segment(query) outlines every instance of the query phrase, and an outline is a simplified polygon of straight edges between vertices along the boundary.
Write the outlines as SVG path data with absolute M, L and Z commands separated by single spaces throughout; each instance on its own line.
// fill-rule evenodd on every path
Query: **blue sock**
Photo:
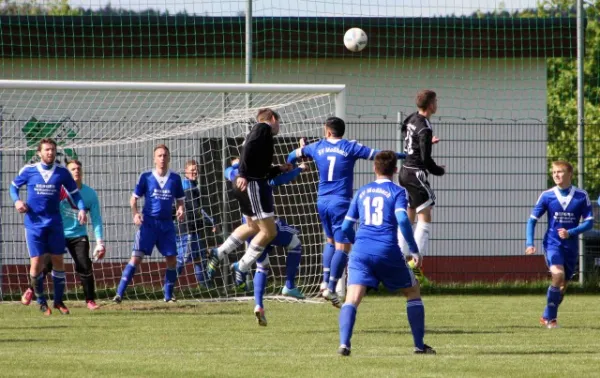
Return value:
M 52 270 L 52 276 L 54 288 L 54 303 L 63 303 L 63 296 L 65 288 L 65 272 L 63 271 Z
M 286 259 L 286 287 L 289 289 L 295 289 L 295 281 L 301 258 L 302 247 L 299 244 L 297 247 L 288 252 Z
M 172 300 L 175 283 L 177 279 L 177 273 L 176 269 L 172 268 L 167 268 L 166 271 L 165 275 L 164 290 L 164 294 L 165 300 L 170 300 L 171 298 Z
M 199 284 L 204 284 L 204 279 L 203 268 L 201 263 L 194 263 L 194 270 L 196 279 Z
M 123 296 L 128 285 L 131 281 L 132 280 L 136 270 L 136 266 L 129 263 L 128 263 L 123 271 L 122 275 L 117 291 L 117 295 L 121 297 L 123 297 Z
M 44 278 L 45 280 L 45 275 L 43 272 L 36 276 L 35 277 L 30 275 L 30 282 L 32 287 L 33 287 L 36 298 L 37 303 L 40 305 L 44 303 L 47 303 L 47 300 L 44 294 L 43 286 Z
M 266 287 L 267 279 L 267 272 L 261 268 L 257 268 L 254 278 L 253 282 L 254 286 L 254 293 L 255 303 L 262 308 L 264 308 L 263 299 Z
M 335 292 L 337 282 L 341 277 L 347 264 L 348 258 L 348 254 L 341 250 L 335 250 L 331 263 L 331 274 L 328 285 L 328 289 L 332 292 Z
M 323 270 L 323 282 L 329 283 L 330 273 L 331 263 L 335 252 L 335 248 L 334 244 L 328 243 L 326 243 L 323 252 L 322 260 Z
M 339 321 L 340 345 L 346 345 L 349 349 L 351 346 L 351 339 L 356 318 L 357 309 L 356 305 L 345 303 L 340 310 Z
M 547 305 L 544 311 L 543 317 L 547 320 L 555 320 L 557 317 L 558 308 L 561 300 L 560 288 L 550 285 L 547 292 Z
M 418 299 L 407 300 L 407 314 L 409 325 L 410 325 L 415 347 L 424 350 L 425 319 L 425 313 L 424 306 L 420 297 Z

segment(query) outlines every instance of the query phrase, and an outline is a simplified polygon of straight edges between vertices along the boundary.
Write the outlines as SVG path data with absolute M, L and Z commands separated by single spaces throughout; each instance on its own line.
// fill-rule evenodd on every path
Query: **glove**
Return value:
M 97 241 L 96 246 L 93 253 L 93 261 L 96 262 L 100 260 L 105 256 L 106 250 L 104 245 L 102 241 Z

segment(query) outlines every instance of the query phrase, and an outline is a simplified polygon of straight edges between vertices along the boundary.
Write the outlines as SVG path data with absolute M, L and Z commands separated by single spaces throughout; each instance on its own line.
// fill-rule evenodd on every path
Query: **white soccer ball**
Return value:
M 366 33 L 362 29 L 358 28 L 351 28 L 345 33 L 344 38 L 344 43 L 347 49 L 353 52 L 358 52 L 362 50 L 366 47 L 368 39 Z

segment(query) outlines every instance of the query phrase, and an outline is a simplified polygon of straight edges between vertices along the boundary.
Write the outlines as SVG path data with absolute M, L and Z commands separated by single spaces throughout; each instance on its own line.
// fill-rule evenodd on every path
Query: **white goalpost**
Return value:
M 201 209 L 193 209 L 196 217 L 213 217 L 217 232 L 206 218 L 199 236 L 208 248 L 218 246 L 241 221 L 238 205 L 229 193 L 231 187 L 222 174 L 234 156 L 238 156 L 244 137 L 253 123 L 258 109 L 268 107 L 277 110 L 282 118 L 280 134 L 276 138 L 276 163 L 284 163 L 288 153 L 298 147 L 299 137 L 314 139 L 322 137 L 325 118 L 334 115 L 345 118 L 345 85 L 113 82 L 0 80 L 0 183 L 4 192 L 0 204 L 0 300 L 16 300 L 27 286 L 29 262 L 24 236 L 22 216 L 16 212 L 8 195 L 8 187 L 22 166 L 35 160 L 35 150 L 40 139 L 48 137 L 57 140 L 60 164 L 75 158 L 83 162 L 84 182 L 96 190 L 101 204 L 107 253 L 106 259 L 93 264 L 98 298 L 106 299 L 113 295 L 124 267 L 130 257 L 135 229 L 131 217 L 128 201 L 140 173 L 153 167 L 152 148 L 162 142 L 171 149 L 171 169 L 183 175 L 185 163 L 192 159 L 198 162 Z M 303 245 L 302 258 L 296 284 L 306 296 L 316 296 L 321 278 L 321 255 L 324 237 L 316 210 L 318 174 L 313 164 L 307 173 L 303 173 L 293 182 L 275 189 L 276 214 L 298 230 Z M 227 269 L 222 269 L 211 288 L 198 281 L 198 272 L 192 260 L 184 266 L 175 290 L 177 299 L 224 300 L 247 296 L 252 293 L 235 291 Z M 165 259 L 155 250 L 151 257 L 145 259 L 128 290 L 126 299 L 161 299 Z M 278 295 L 285 282 L 285 250 L 276 247 L 270 256 L 271 266 L 266 295 Z M 67 299 L 84 299 L 78 278 L 74 272 L 71 257 L 67 253 Z M 241 248 L 229 257 L 234 262 L 244 253 Z M 94 234 L 91 225 L 88 229 L 91 241 Z

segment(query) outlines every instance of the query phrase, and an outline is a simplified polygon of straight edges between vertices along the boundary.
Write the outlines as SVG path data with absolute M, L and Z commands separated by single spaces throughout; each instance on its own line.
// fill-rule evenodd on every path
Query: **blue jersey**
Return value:
M 55 164 L 48 169 L 42 163 L 38 163 L 24 166 L 11 184 L 18 190 L 22 185 L 27 185 L 27 199 L 26 204 L 29 209 L 25 215 L 25 221 L 24 223 L 26 228 L 42 228 L 58 226 L 62 228 L 62 220 L 60 212 L 60 193 L 63 186 L 72 195 L 78 193 L 78 188 L 71 174 L 65 167 Z
M 397 185 L 388 179 L 379 179 L 360 188 L 354 196 L 345 219 L 354 222 L 359 222 L 358 230 L 356 234 L 355 245 L 353 252 L 358 251 L 362 253 L 378 253 L 383 250 L 393 251 L 398 245 L 397 229 L 399 225 L 396 216 L 396 212 L 405 212 L 408 204 L 407 191 L 402 187 Z M 361 244 L 370 248 L 360 248 Z
M 81 225 L 77 219 L 78 209 L 74 200 L 63 187 L 61 191 L 61 200 L 60 207 L 63 223 L 65 238 L 74 238 L 88 235 L 87 228 L 87 224 Z M 96 191 L 83 183 L 79 191 L 85 205 L 86 211 L 90 214 L 96 240 L 103 240 L 103 224 L 98 197 Z
M 578 250 L 578 238 L 573 236 L 566 239 L 561 239 L 558 234 L 557 230 L 563 228 L 569 230 L 577 227 L 581 221 L 593 220 L 593 214 L 590 199 L 585 191 L 572 186 L 566 196 L 562 195 L 558 187 L 555 187 L 544 192 L 540 196 L 531 214 L 531 218 L 538 220 L 544 213 L 548 212 L 548 228 L 543 240 L 544 249 L 549 250 L 563 248 L 573 251 Z
M 297 150 L 296 157 L 300 157 L 305 156 L 313 159 L 319 171 L 319 180 L 318 197 L 333 195 L 344 197 L 348 199 L 352 197 L 353 188 L 354 168 L 355 164 L 358 159 L 373 159 L 377 151 L 365 146 L 355 141 L 350 141 L 343 139 L 322 139 Z
M 175 200 L 184 200 L 185 196 L 180 175 L 169 170 L 165 176 L 160 177 L 155 170 L 142 173 L 134 190 L 133 194 L 136 198 L 145 197 L 145 201 L 142 213 L 147 216 L 162 220 L 172 220 L 172 206 Z

